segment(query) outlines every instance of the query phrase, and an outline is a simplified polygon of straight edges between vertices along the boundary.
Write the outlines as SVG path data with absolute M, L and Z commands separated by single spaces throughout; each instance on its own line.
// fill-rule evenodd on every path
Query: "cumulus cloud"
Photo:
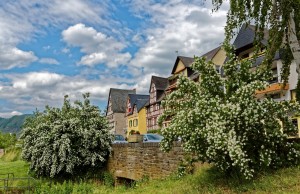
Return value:
M 65 0 L 63 1 L 59 0 L 49 1 L 37 0 L 33 1 L 29 0 L 9 1 L 0 4 L 0 44 L 1 42 L 0 51 L 0 69 L 9 69 L 17 67 L 24 67 L 37 60 L 37 58 L 33 52 L 21 50 L 17 45 L 22 42 L 31 40 L 31 38 L 36 37 L 36 35 L 44 33 L 43 27 L 48 26 L 60 26 L 72 23 L 81 22 L 91 23 L 106 26 L 108 25 L 108 20 L 103 20 L 104 14 L 107 14 L 107 9 L 108 5 L 107 1 L 101 1 L 101 4 L 91 1 L 77 0 Z
M 178 51 L 178 55 L 192 57 L 195 55 L 200 55 L 220 45 L 224 37 L 224 28 L 226 20 L 226 10 L 221 9 L 219 12 L 212 14 L 212 8 L 209 4 L 205 6 L 198 4 L 192 4 L 194 1 L 179 1 L 173 0 L 162 3 L 142 3 L 142 1 L 136 0 L 131 1 L 132 11 L 144 19 L 148 18 L 148 22 L 155 26 L 153 28 L 145 29 L 143 33 L 144 44 L 142 44 L 135 56 L 130 62 L 131 66 L 139 67 L 144 69 L 145 73 L 149 73 L 153 72 L 161 74 L 166 74 L 170 73 Z M 138 35 L 133 38 L 136 42 L 142 42 Z
M 0 46 L 0 69 L 9 69 L 17 67 L 22 67 L 26 66 L 31 63 L 37 60 L 37 58 L 32 51 L 24 51 L 19 49 L 15 47 L 8 47 L 4 48 L 4 46 Z
M 108 36 L 101 32 L 97 32 L 94 28 L 85 26 L 85 25 L 80 23 L 70 27 L 62 32 L 63 39 L 69 46 L 80 47 L 81 52 L 85 54 L 80 60 L 79 64 L 90 66 L 94 66 L 98 64 L 105 64 L 109 67 L 116 67 L 121 64 L 126 64 L 131 58 L 131 54 L 127 52 L 123 53 L 122 50 L 127 46 L 121 42 L 110 36 Z
M 42 58 L 38 61 L 41 63 L 45 64 L 58 65 L 59 63 L 56 59 L 50 58 Z
M 10 109 L 14 110 L 18 109 L 19 111 L 39 109 L 43 109 L 45 105 L 60 106 L 64 95 L 69 95 L 72 100 L 79 99 L 81 98 L 83 93 L 91 92 L 91 99 L 104 102 L 107 100 L 108 93 L 110 87 L 129 89 L 134 87 L 131 82 L 132 80 L 108 74 L 104 74 L 99 77 L 99 79 L 92 79 L 92 80 L 80 75 L 72 76 L 68 76 L 61 74 L 53 73 L 44 71 L 46 72 L 37 72 L 6 74 L 0 76 L 8 81 L 6 82 L 0 82 L 0 99 L 6 99 L 11 106 Z M 4 112 L 3 111 L 0 106 L 0 112 Z
M 0 99 L 5 99 L 8 105 L 4 108 L 0 105 L 0 114 L 5 113 L 12 115 L 13 111 L 22 112 L 26 110 L 42 109 L 47 104 L 51 106 L 60 106 L 64 95 L 68 94 L 73 99 L 79 99 L 83 93 L 90 92 L 92 99 L 102 103 L 106 103 L 109 87 L 129 89 L 137 88 L 137 92 L 147 94 L 149 89 L 150 79 L 153 74 L 165 77 L 169 76 L 177 55 L 176 50 L 179 55 L 190 56 L 202 54 L 217 46 L 223 41 L 223 37 L 227 8 L 223 9 L 216 13 L 211 14 L 211 5 L 203 5 L 197 0 L 179 0 L 160 1 L 126 0 L 120 1 L 130 8 L 131 13 L 141 19 L 141 26 L 136 29 L 130 29 L 124 24 L 119 23 L 110 18 L 110 13 L 108 9 L 110 1 L 105 0 L 100 3 L 96 1 L 72 0 L 63 1 L 57 0 L 52 1 L 34 0 L 24 0 L 20 1 L 9 1 L 0 5 L 0 43 L 4 46 L 0 48 L 0 69 L 8 69 L 25 66 L 39 59 L 33 52 L 18 48 L 19 43 L 23 43 L 41 34 L 46 33 L 43 29 L 48 26 L 63 28 L 62 39 L 68 47 L 58 49 L 60 53 L 71 55 L 74 47 L 78 47 L 83 55 L 78 61 L 79 68 L 76 75 L 67 75 L 45 71 L 41 71 L 22 73 L 14 73 L 0 74 Z M 59 63 L 55 59 L 43 58 L 38 61 L 42 63 L 55 64 Z M 92 68 L 103 63 L 107 68 Z M 138 50 L 130 53 L 125 50 Z M 121 64 L 123 68 L 116 68 Z M 47 46 L 45 50 L 51 48 Z

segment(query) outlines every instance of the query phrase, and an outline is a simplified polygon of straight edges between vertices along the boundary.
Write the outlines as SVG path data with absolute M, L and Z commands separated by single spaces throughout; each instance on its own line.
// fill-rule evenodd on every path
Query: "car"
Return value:
M 115 140 L 113 142 L 114 144 L 119 143 L 128 143 L 122 135 L 120 135 L 116 134 L 115 136 Z
M 161 141 L 163 138 L 163 136 L 156 134 L 143 134 L 143 142 L 161 142 Z

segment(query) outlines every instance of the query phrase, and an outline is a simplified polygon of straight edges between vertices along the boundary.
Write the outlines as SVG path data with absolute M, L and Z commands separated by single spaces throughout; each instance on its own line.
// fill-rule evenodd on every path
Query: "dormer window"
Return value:
M 241 57 L 241 59 L 244 59 L 249 57 L 250 56 L 249 53 L 245 53 L 247 54 L 243 54 Z
M 129 99 L 128 101 L 127 108 L 127 112 L 130 113 L 131 111 L 131 105 Z

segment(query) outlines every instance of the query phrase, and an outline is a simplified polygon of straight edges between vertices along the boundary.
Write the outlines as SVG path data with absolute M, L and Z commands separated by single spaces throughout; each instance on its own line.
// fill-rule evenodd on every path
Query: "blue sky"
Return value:
M 177 55 L 189 56 L 200 55 L 220 45 L 224 37 L 224 29 L 226 18 L 227 2 L 217 13 L 212 13 L 210 1 L 203 4 L 203 0 L 151 0 L 147 1 L 141 0 L 56 0 L 50 1 L 34 0 L 8 1 L 0 2 L 0 117 L 7 117 L 27 113 L 32 113 L 35 109 L 43 110 L 45 105 L 56 106 L 61 106 L 64 95 L 69 95 L 71 100 L 80 99 L 83 92 L 91 92 L 91 100 L 103 110 L 106 105 L 109 88 L 136 88 L 138 93 L 147 94 L 150 82 L 151 74 L 165 77 L 169 76 Z

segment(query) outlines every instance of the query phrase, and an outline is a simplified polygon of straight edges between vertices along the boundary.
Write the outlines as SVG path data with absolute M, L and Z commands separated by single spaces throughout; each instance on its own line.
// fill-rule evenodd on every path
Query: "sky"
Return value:
M 224 38 L 224 32 L 228 3 L 224 4 L 218 12 L 212 12 L 211 1 L 197 0 L 77 0 L 54 0 L 50 1 L 38 0 L 0 0 L 0 117 L 8 118 L 15 115 L 30 114 L 37 110 L 43 111 L 46 105 L 61 107 L 65 95 L 69 96 L 71 101 L 82 99 L 82 94 L 89 92 L 91 101 L 103 111 L 106 107 L 109 88 L 131 89 L 135 88 L 139 94 L 148 94 L 152 74 L 153 75 L 165 77 L 169 77 L 177 55 L 190 57 L 199 56 L 220 45 Z

